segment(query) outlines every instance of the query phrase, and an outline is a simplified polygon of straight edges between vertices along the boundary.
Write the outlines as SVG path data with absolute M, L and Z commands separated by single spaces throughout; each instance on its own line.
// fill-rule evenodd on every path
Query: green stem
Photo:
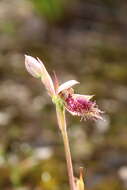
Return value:
M 63 139 L 65 152 L 67 165 L 68 177 L 69 177 L 70 189 L 72 190 L 76 190 L 75 184 L 73 171 L 73 167 L 72 162 L 70 149 L 68 137 L 67 132 L 66 123 L 65 112 L 64 108 L 62 109 L 58 106 L 56 106 L 57 120 L 58 120 L 59 128 L 60 128 Z

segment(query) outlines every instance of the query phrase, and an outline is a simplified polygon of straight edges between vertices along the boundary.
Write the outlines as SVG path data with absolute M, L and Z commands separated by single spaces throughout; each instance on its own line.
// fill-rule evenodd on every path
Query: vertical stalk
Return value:
M 65 153 L 67 166 L 68 175 L 69 179 L 70 189 L 72 190 L 76 190 L 75 184 L 73 171 L 73 167 L 72 162 L 70 149 L 69 142 L 68 138 L 66 124 L 65 111 L 64 107 L 62 110 L 59 106 L 56 106 L 57 119 L 58 121 L 59 127 L 61 131 L 62 136 L 64 144 Z

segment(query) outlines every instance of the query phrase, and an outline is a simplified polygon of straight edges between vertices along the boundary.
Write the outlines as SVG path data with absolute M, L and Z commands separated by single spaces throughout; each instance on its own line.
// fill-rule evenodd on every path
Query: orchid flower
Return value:
M 60 85 L 56 76 L 56 74 L 54 82 L 52 79 L 41 60 L 38 58 L 36 59 L 30 56 L 26 55 L 25 58 L 25 65 L 27 70 L 32 76 L 36 78 L 40 78 L 53 102 L 56 106 L 56 111 L 58 123 L 62 136 L 64 144 L 66 158 L 68 175 L 69 177 L 69 181 L 71 190 L 85 190 L 85 188 L 82 176 L 82 170 L 80 173 L 80 178 L 78 178 L 75 183 L 75 180 L 73 172 L 73 168 L 69 143 L 67 132 L 66 122 L 65 113 L 65 109 L 73 115 L 79 116 L 82 118 L 80 119 L 88 120 L 86 119 L 93 120 L 102 119 L 102 111 L 99 110 L 98 107 L 95 102 L 91 101 L 92 96 L 94 95 L 85 95 L 75 94 L 73 89 L 72 87 L 77 84 L 79 84 L 79 82 L 75 80 L 70 80 Z
M 73 89 L 72 87 L 77 84 L 79 84 L 79 82 L 75 80 L 70 80 L 64 83 L 59 86 L 58 82 L 57 77 L 55 77 L 55 81 L 52 80 L 51 76 L 50 76 L 41 60 L 38 58 L 36 59 L 30 56 L 26 55 L 25 58 L 25 63 L 27 71 L 34 77 L 36 78 L 40 78 L 42 82 L 47 90 L 49 95 L 51 96 L 53 103 L 61 105 L 65 107 L 68 112 L 75 116 L 80 116 L 82 120 L 83 119 L 88 120 L 93 120 L 102 119 L 102 111 L 99 110 L 98 107 L 95 102 L 91 101 L 91 97 L 92 99 L 93 95 L 85 95 L 75 94 Z

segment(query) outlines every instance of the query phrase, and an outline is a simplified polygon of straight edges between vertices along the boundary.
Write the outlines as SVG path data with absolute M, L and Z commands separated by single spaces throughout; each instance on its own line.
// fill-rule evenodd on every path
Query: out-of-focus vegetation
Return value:
M 46 17 L 47 20 L 48 18 L 48 20 L 53 22 L 56 21 L 61 20 L 64 10 L 64 1 L 62 0 L 41 0 L 43 1 L 37 0 L 32 0 L 33 3 L 37 12 Z
M 85 179 L 88 190 L 123 190 L 127 189 L 127 10 L 127 2 L 116 0 L 77 0 L 73 1 L 57 0 L 10 0 L 1 0 L 0 3 L 0 189 L 5 190 L 57 190 L 61 189 L 66 190 L 69 188 L 67 178 L 63 147 L 56 122 L 55 110 L 46 93 L 42 84 L 27 73 L 24 66 L 24 54 L 29 54 L 33 56 L 37 56 L 44 61 L 51 74 L 54 69 L 61 82 L 71 79 L 77 79 L 82 83 L 76 87 L 76 92 L 84 94 L 95 94 L 100 108 L 105 111 L 105 122 L 80 122 L 79 118 L 75 118 L 67 114 L 68 120 L 68 129 L 73 158 L 75 165 L 75 172 L 78 176 L 78 167 L 83 165 L 86 169 Z

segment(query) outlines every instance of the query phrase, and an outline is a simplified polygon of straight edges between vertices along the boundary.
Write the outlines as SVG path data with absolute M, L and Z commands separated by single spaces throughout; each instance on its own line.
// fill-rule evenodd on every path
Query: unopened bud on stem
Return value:
M 26 55 L 25 56 L 25 65 L 27 70 L 33 77 L 38 78 L 39 78 L 43 75 L 42 70 L 42 66 L 40 62 L 39 62 L 34 58 L 30 56 Z

